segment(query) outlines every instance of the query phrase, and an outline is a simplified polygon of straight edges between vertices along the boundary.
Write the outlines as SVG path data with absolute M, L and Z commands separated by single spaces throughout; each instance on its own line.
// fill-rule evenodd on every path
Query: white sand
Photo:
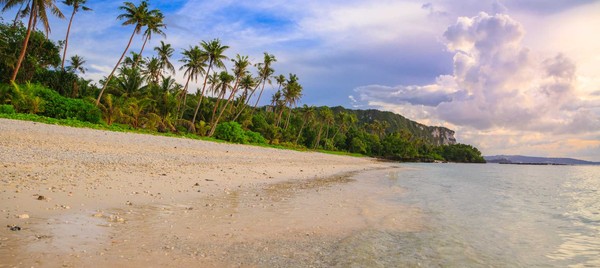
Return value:
M 337 209 L 337 203 L 350 202 L 343 195 L 317 194 L 321 188 L 325 193 L 328 186 L 348 183 L 348 178 L 342 175 L 354 172 L 384 168 L 390 166 L 371 159 L 208 142 L 188 139 L 82 129 L 20 121 L 0 119 L 0 267 L 25 266 L 152 266 L 198 265 L 203 266 L 238 266 L 247 261 L 253 266 L 261 266 L 259 262 L 243 259 L 232 262 L 219 251 L 232 245 L 209 248 L 205 242 L 213 239 L 210 246 L 224 240 L 234 241 L 238 247 L 253 238 L 255 242 L 245 249 L 258 250 L 256 241 L 285 233 L 303 236 L 309 226 L 313 235 L 326 235 L 340 229 L 340 219 L 349 214 L 376 212 Z M 310 213 L 322 205 L 322 214 L 336 216 L 330 223 L 312 228 L 316 221 Z M 292 221 L 262 220 L 282 212 L 296 215 Z M 347 226 L 357 226 L 364 223 L 348 221 Z M 10 231 L 9 226 L 20 226 L 21 231 Z M 296 197 L 299 190 L 307 193 Z M 293 197 L 295 203 L 285 203 Z M 375 218 L 386 218 L 387 214 Z

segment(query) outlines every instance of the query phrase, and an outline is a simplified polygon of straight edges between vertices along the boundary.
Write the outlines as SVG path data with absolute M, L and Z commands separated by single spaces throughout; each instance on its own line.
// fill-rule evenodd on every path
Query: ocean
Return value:
M 420 210 L 422 229 L 410 232 L 394 232 L 379 230 L 375 228 L 354 234 L 342 248 L 376 248 L 375 250 L 353 251 L 353 256 L 344 256 L 355 260 L 348 263 L 361 266 L 361 259 L 366 266 L 395 267 L 585 267 L 600 267 L 600 166 L 540 166 L 481 164 L 402 164 L 400 169 L 388 172 L 377 183 L 383 187 L 401 187 L 406 191 L 391 198 L 386 197 L 386 201 L 404 206 L 416 207 Z

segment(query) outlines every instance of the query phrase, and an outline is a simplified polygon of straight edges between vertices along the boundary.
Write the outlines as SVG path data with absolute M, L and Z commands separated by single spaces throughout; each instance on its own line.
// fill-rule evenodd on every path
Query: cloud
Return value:
M 403 112 L 416 116 L 416 119 L 438 122 L 442 121 L 466 130 L 471 134 L 501 129 L 514 132 L 543 133 L 547 135 L 598 133 L 600 129 L 600 119 L 599 102 L 578 89 L 577 65 L 562 53 L 543 58 L 521 44 L 526 32 L 522 25 L 507 15 L 503 14 L 490 15 L 482 12 L 473 17 L 460 17 L 443 34 L 448 51 L 454 53 L 453 62 L 453 74 L 439 76 L 435 83 L 427 85 L 395 86 L 368 85 L 355 88 L 355 104 L 376 106 Z

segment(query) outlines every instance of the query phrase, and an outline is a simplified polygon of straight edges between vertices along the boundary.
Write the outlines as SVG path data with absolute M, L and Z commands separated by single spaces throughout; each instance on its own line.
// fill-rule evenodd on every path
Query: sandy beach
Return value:
M 29 122 L 0 119 L 0 261 L 0 267 L 103 267 L 107 266 L 150 267 L 178 266 L 211 267 L 326 266 L 343 264 L 345 260 L 334 259 L 330 254 L 351 233 L 373 226 L 408 231 L 419 229 L 418 212 L 415 208 L 391 206 L 379 202 L 373 196 L 401 194 L 403 189 L 392 188 L 382 191 L 359 177 L 367 173 L 383 176 L 398 167 L 370 159 L 219 143 L 177 138 L 73 128 Z

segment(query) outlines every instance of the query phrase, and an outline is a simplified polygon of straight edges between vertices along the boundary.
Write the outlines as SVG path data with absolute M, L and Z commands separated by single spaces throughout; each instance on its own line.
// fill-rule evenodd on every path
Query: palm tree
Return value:
M 310 106 L 310 107 L 305 104 L 302 109 L 303 115 L 303 122 L 299 131 L 296 139 L 295 144 L 298 144 L 300 138 L 303 130 L 307 123 L 311 121 L 314 117 L 315 113 L 315 108 L 314 106 Z
M 160 67 L 160 63 L 158 58 L 154 57 L 153 57 L 146 61 L 145 67 L 142 71 L 142 73 L 145 77 L 148 84 L 157 85 L 158 85 L 159 81 L 162 76 L 162 70 Z
M 274 77 L 278 85 L 278 89 L 274 95 L 272 100 L 272 104 L 270 104 L 274 107 L 273 109 L 273 113 L 276 113 L 276 109 L 282 96 L 281 89 L 285 84 L 286 80 L 286 77 L 282 74 L 279 75 Z
M 216 124 L 214 120 L 217 109 L 219 106 L 221 100 L 225 95 L 228 89 L 232 89 L 233 91 L 233 87 L 231 86 L 231 82 L 233 82 L 235 78 L 235 77 L 231 75 L 226 71 L 222 71 L 218 76 L 218 81 L 217 85 L 214 90 L 218 95 L 217 98 L 215 106 L 214 106 L 211 118 L 211 126 L 212 124 L 211 130 L 209 134 L 210 137 L 214 131 Z
M 327 107 L 325 107 L 319 111 L 319 117 L 323 122 L 320 123 L 320 125 L 316 140 L 314 144 L 313 149 L 317 149 L 320 143 L 323 127 L 323 123 L 328 121 L 328 118 L 332 118 L 333 116 L 332 111 Z
M 29 8 L 30 2 L 31 0 L 26 1 L 28 2 L 22 1 L 18 10 L 15 15 L 15 17 L 13 21 L 13 27 L 16 27 L 18 20 L 26 17 L 29 13 Z M 25 7 L 25 8 L 22 7 L 26 6 Z
M 75 55 L 71 57 L 70 62 L 70 66 L 66 67 L 67 72 L 68 71 L 72 71 L 73 72 L 78 71 L 84 75 L 87 69 L 82 66 L 87 62 L 83 59 L 83 58 L 77 55 Z
M 173 65 L 170 61 L 170 58 L 173 56 L 174 50 L 171 46 L 171 44 L 167 44 L 162 41 L 161 41 L 159 46 L 155 47 L 154 49 L 157 53 L 159 61 L 160 69 L 169 71 L 174 75 L 175 73 L 175 69 Z
M 46 33 L 50 33 L 50 27 L 48 19 L 47 11 L 49 10 L 51 13 L 60 18 L 64 18 L 64 16 L 55 3 L 55 0 L 31 0 L 28 7 L 29 11 L 29 19 L 27 31 L 16 66 L 11 77 L 11 81 L 15 81 L 20 68 L 25 56 L 27 49 L 31 32 L 34 28 L 38 18 L 42 21 Z M 25 2 L 25 0 L 0 0 L 0 3 L 4 3 L 3 12 Z
M 66 67 L 64 67 L 69 38 L 70 31 L 74 16 L 78 12 L 80 8 L 85 11 L 89 11 L 93 10 L 85 6 L 83 6 L 86 2 L 88 0 L 64 0 L 63 3 L 69 6 L 72 6 L 73 8 L 72 14 L 69 22 L 67 31 L 65 39 L 65 43 L 62 60 L 61 69 L 65 70 L 63 69 Z
M 234 85 L 232 89 L 225 105 L 221 110 L 218 115 L 215 123 L 213 126 L 217 125 L 222 115 L 227 108 L 228 105 L 230 104 L 238 90 L 240 83 L 241 79 L 243 79 L 248 73 L 248 67 L 250 63 L 247 56 L 241 56 L 237 54 L 235 59 L 231 59 L 234 64 L 233 71 L 235 78 Z M 210 136 L 214 133 L 214 129 L 211 129 L 209 136 Z
M 163 32 L 162 28 L 166 28 L 166 26 L 163 22 L 164 16 L 159 10 L 155 9 L 150 11 L 146 17 L 145 25 L 146 29 L 144 32 L 144 42 L 140 51 L 138 55 L 142 56 L 144 50 L 147 43 L 151 38 L 153 34 L 158 34 L 166 38 L 166 34 Z M 135 62 L 133 67 L 137 66 L 137 62 Z
M 206 61 L 206 56 L 203 52 L 198 46 L 194 46 L 182 52 L 183 58 L 179 61 L 183 63 L 179 70 L 185 70 L 184 76 L 187 76 L 187 80 L 182 91 L 183 97 L 183 107 L 179 106 L 178 113 L 181 108 L 181 117 L 182 119 L 185 110 L 187 97 L 187 92 L 188 86 L 190 81 L 197 81 L 198 76 L 205 73 Z
M 242 94 L 238 97 L 238 103 L 235 108 L 236 111 L 239 110 L 236 115 L 233 119 L 233 121 L 236 121 L 237 119 L 242 113 L 246 105 L 245 104 L 246 100 L 250 98 L 249 93 L 251 90 L 255 89 L 258 85 L 257 81 L 251 74 L 247 74 L 240 80 L 239 85 L 239 87 L 244 90 Z M 232 109 L 233 107 L 235 105 L 232 105 Z
M 262 84 L 261 90 L 259 94 L 255 104 L 252 112 L 255 110 L 261 98 L 263 91 L 264 91 L 265 83 L 267 83 L 271 84 L 270 76 L 274 73 L 274 71 L 271 67 L 272 63 L 277 61 L 276 60 L 275 56 L 266 52 L 265 51 L 264 56 L 263 63 L 256 64 L 259 71 L 259 78 Z
M 222 61 L 228 58 L 223 54 L 225 50 L 229 48 L 229 46 L 222 45 L 219 39 L 215 39 L 209 42 L 202 41 L 201 45 L 205 52 L 208 59 L 208 68 L 205 77 L 202 90 L 200 94 L 198 103 L 196 107 L 192 121 L 192 125 L 195 125 L 195 121 L 199 110 L 206 87 L 207 79 L 211 69 L 213 65 L 218 68 L 224 68 L 224 62 Z
M 290 114 L 291 112 L 291 108 L 299 99 L 302 95 L 302 86 L 298 82 L 298 77 L 294 74 L 289 73 L 289 79 L 285 82 L 283 90 L 284 104 L 288 104 L 290 108 Z M 284 109 L 283 106 L 276 121 L 276 125 L 279 126 Z
M 147 1 L 143 1 L 137 6 L 130 2 L 125 2 L 123 6 L 119 7 L 119 9 L 124 11 L 124 13 L 119 15 L 117 19 L 121 20 L 121 19 L 125 20 L 122 24 L 123 26 L 130 25 L 135 25 L 134 29 L 127 45 L 122 55 L 106 80 L 104 85 L 96 101 L 96 105 L 98 105 L 103 94 L 106 88 L 118 67 L 129 49 L 130 46 L 135 35 L 140 33 L 143 27 L 147 21 L 147 17 L 149 14 Z
M 284 92 L 284 99 L 288 105 L 288 107 L 290 111 L 288 115 L 284 129 L 288 128 L 292 112 L 292 108 L 295 107 L 297 103 L 302 96 L 302 87 L 298 82 L 298 80 L 295 74 L 290 74 L 290 81 L 287 82 L 287 84 L 286 88 Z

